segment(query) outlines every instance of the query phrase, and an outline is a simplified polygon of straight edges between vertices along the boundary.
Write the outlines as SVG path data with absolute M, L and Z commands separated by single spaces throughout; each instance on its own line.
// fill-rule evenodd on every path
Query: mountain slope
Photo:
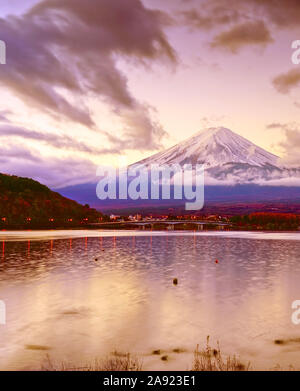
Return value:
M 239 203 L 244 203 L 247 212 L 250 202 L 252 206 L 251 211 L 260 210 L 255 203 L 272 202 L 272 209 L 276 205 L 285 211 L 290 210 L 294 212 L 293 203 L 299 205 L 300 195 L 300 169 L 294 169 L 284 168 L 280 158 L 268 152 L 226 128 L 213 128 L 203 131 L 184 141 L 164 151 L 160 152 L 132 165 L 138 168 L 142 164 L 148 167 L 152 164 L 205 164 L 205 205 L 223 205 L 227 208 L 231 205 L 235 206 Z M 180 205 L 180 201 L 172 200 L 121 200 L 97 200 L 95 189 L 97 179 L 95 183 L 72 186 L 58 190 L 64 195 L 75 199 L 81 202 L 88 202 L 92 205 L 106 211 L 116 212 L 126 208 L 138 212 L 147 208 L 151 213 L 162 207 L 166 210 L 176 204 Z
M 61 223 L 69 222 L 74 224 L 77 222 L 86 221 L 82 219 L 89 219 L 89 221 L 95 221 L 103 215 L 95 210 L 64 197 L 57 193 L 52 191 L 47 187 L 32 179 L 0 174 L 0 226 L 8 225 L 29 224 L 48 224 L 51 222 L 55 226 L 56 223 Z
M 284 186 L 290 185 L 295 186 L 300 186 L 300 168 L 296 168 L 290 169 L 283 166 L 280 158 L 258 146 L 241 136 L 224 127 L 210 128 L 200 132 L 186 140 L 166 150 L 156 154 L 134 164 L 134 166 L 144 165 L 149 166 L 153 164 L 177 164 L 181 165 L 188 164 L 203 164 L 205 168 L 205 181 L 206 185 L 213 184 L 225 185 L 236 184 L 250 184 L 248 183 L 281 185 L 280 180 Z
M 248 164 L 252 166 L 262 167 L 266 165 L 276 166 L 279 160 L 278 157 L 257 146 L 243 137 L 226 128 L 221 127 L 217 128 L 210 128 L 204 131 L 200 132 L 186 140 L 162 152 L 156 154 L 139 162 L 145 164 L 169 164 L 176 163 L 181 165 L 186 163 L 195 164 L 204 164 L 206 168 L 214 167 L 231 163 Z

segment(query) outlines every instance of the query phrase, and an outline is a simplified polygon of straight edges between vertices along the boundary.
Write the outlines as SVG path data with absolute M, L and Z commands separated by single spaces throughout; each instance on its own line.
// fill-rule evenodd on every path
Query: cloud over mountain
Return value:
M 211 44 L 212 47 L 217 47 L 226 49 L 236 54 L 238 50 L 244 46 L 253 45 L 260 45 L 264 46 L 269 43 L 273 41 L 269 31 L 266 27 L 264 21 L 256 21 L 254 22 L 249 22 L 237 25 L 233 27 L 229 30 L 222 32 L 216 36 Z
M 124 123 L 126 140 L 129 147 L 151 150 L 157 148 L 161 138 L 166 133 L 151 118 L 147 105 L 138 101 L 129 90 L 127 78 L 118 66 L 118 58 L 131 58 L 138 62 L 145 64 L 164 59 L 171 63 L 176 63 L 176 56 L 164 33 L 164 28 L 168 23 L 168 18 L 163 12 L 147 9 L 140 0 L 63 0 L 43 0 L 33 7 L 25 14 L 20 16 L 10 16 L 0 20 L 0 36 L 6 42 L 8 50 L 7 66 L 0 69 L 0 83 L 28 104 L 55 117 L 79 123 L 90 128 L 97 129 L 90 107 L 87 102 L 89 97 L 97 98 L 107 103 Z M 144 143 L 137 142 L 140 135 L 146 139 Z
M 288 93 L 294 88 L 300 85 L 300 70 L 295 68 L 285 73 L 283 73 L 275 77 L 272 82 L 277 91 L 283 94 L 287 94 Z
M 226 48 L 234 53 L 242 47 L 250 45 L 266 45 L 272 42 L 272 32 L 279 29 L 299 29 L 300 9 L 300 2 L 296 0 L 276 1 L 278 0 L 232 0 L 229 5 L 227 0 L 183 0 L 179 3 L 183 8 L 177 12 L 179 23 L 183 23 L 192 29 L 209 30 L 217 31 L 210 45 L 214 47 Z
M 0 125 L 0 138 L 5 137 L 16 139 L 16 137 L 25 140 L 36 141 L 56 148 L 61 149 L 79 152 L 83 152 L 88 153 L 94 155 L 106 154 L 110 154 L 119 152 L 119 148 L 99 148 L 89 145 L 83 141 L 79 141 L 67 135 L 48 132 L 41 132 L 14 125 L 9 124 L 7 125 Z
M 7 173 L 24 177 L 34 178 L 36 180 L 53 188 L 58 187 L 82 183 L 95 182 L 96 178 L 96 165 L 87 159 L 75 157 L 70 157 L 60 158 L 56 157 L 49 159 L 45 159 L 43 155 L 36 149 L 26 147 L 15 143 L 14 145 L 0 146 L 0 155 L 1 173 Z
M 267 126 L 267 129 L 277 129 L 281 130 L 284 134 L 284 139 L 279 144 L 280 149 L 281 147 L 283 157 L 282 158 L 282 164 L 289 167 L 293 167 L 300 168 L 300 129 L 297 124 L 289 123 L 272 123 Z

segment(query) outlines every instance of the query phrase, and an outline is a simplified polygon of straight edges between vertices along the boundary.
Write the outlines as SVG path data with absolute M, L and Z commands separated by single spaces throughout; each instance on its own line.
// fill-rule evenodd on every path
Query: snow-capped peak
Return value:
M 217 127 L 215 128 L 209 128 L 197 133 L 186 140 L 164 151 L 156 154 L 140 162 L 147 165 L 154 164 L 204 164 L 206 168 L 220 167 L 231 163 L 240 164 L 246 164 L 251 166 L 262 167 L 270 165 L 275 167 L 280 159 L 278 157 L 257 146 L 253 143 L 243 137 L 224 127 Z

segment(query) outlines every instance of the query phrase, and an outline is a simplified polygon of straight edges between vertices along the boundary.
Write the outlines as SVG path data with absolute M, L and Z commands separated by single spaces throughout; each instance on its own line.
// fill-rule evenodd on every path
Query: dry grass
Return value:
M 52 361 L 49 355 L 47 355 L 45 361 L 42 365 L 41 370 L 46 371 L 142 371 L 142 363 L 140 359 L 127 353 L 127 354 L 109 356 L 104 359 L 97 359 L 82 366 L 76 366 L 69 362 L 64 361 L 60 363 L 56 363 Z
M 225 359 L 220 352 L 219 342 L 216 349 L 211 348 L 209 344 L 209 337 L 207 337 L 207 342 L 205 350 L 199 350 L 199 344 L 194 352 L 194 359 L 192 369 L 192 371 L 248 371 L 250 367 L 250 362 L 246 365 L 240 362 L 240 360 L 235 356 L 227 356 Z
M 136 356 L 130 354 L 117 351 L 113 351 L 110 355 L 103 359 L 97 359 L 83 365 L 75 365 L 69 362 L 63 362 L 57 363 L 52 361 L 49 354 L 47 354 L 44 362 L 41 367 L 41 370 L 48 371 L 139 371 L 143 370 L 143 365 L 141 360 Z M 219 344 L 217 344 L 217 348 L 212 348 L 209 343 L 209 337 L 207 337 L 206 349 L 199 350 L 199 344 L 194 352 L 194 357 L 191 371 L 248 371 L 250 367 L 250 363 L 244 365 L 235 355 L 224 357 L 220 350 Z M 160 355 L 162 351 L 158 350 L 151 352 L 155 355 Z M 166 355 L 159 358 L 164 361 L 168 361 L 168 356 Z M 178 349 L 173 349 L 174 353 L 184 352 L 184 350 Z

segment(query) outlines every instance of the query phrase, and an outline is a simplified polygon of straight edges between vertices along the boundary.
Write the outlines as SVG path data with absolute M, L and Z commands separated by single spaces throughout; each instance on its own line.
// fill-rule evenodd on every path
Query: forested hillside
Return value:
M 101 213 L 91 208 L 87 205 L 83 206 L 76 202 L 62 196 L 58 193 L 52 191 L 47 187 L 32 179 L 0 174 L 0 227 L 5 228 L 6 226 L 17 225 L 33 226 L 40 225 L 55 226 L 60 225 L 69 226 L 99 221 L 103 217 Z

